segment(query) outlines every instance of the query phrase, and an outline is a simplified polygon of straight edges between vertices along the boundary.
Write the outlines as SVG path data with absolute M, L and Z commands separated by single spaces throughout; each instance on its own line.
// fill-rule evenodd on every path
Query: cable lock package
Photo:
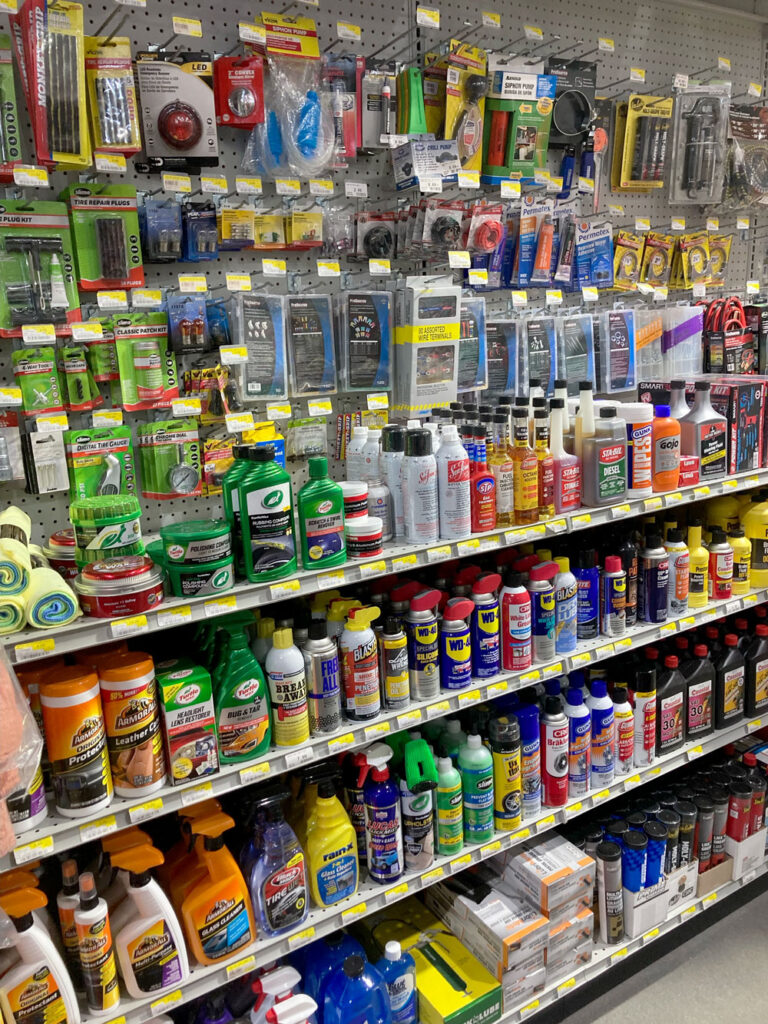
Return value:
M 267 399 L 281 399 L 287 397 L 286 348 L 285 333 L 285 299 L 281 296 L 265 293 L 246 292 L 233 295 L 232 302 L 233 342 L 246 348 L 248 355 L 247 362 L 234 365 L 231 370 L 239 373 L 241 394 L 246 402 Z
M 330 295 L 291 296 L 286 298 L 286 337 L 289 359 L 291 393 L 294 397 L 333 394 L 336 390 L 336 368 L 333 333 L 333 321 Z
M 82 183 L 67 187 L 58 198 L 68 204 L 75 248 L 79 287 L 89 292 L 103 289 L 130 289 L 145 284 L 139 235 L 136 189 L 132 185 L 92 183 Z
M 356 291 L 342 293 L 339 299 L 338 316 L 339 363 L 342 385 L 345 390 L 365 392 L 376 389 L 388 390 L 391 386 L 392 338 L 392 294 L 387 291 L 372 292 Z

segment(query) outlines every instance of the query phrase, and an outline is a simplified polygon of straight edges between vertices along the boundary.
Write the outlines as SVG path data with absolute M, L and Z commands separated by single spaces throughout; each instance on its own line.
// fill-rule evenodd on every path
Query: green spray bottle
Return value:
M 271 445 L 250 447 L 246 455 L 251 467 L 240 481 L 237 487 L 246 578 L 251 582 L 267 582 L 296 571 L 297 564 L 291 481 L 289 473 L 275 462 L 275 448 Z
M 272 736 L 268 690 L 262 669 L 250 650 L 247 633 L 241 624 L 233 623 L 223 627 L 229 636 L 224 646 L 222 658 L 214 668 L 216 718 L 221 764 L 232 764 L 250 761 L 265 753 L 270 747 Z
M 300 490 L 298 496 L 298 515 L 301 545 L 302 565 L 304 569 L 324 568 L 339 565 L 347 561 L 344 525 L 344 505 L 342 488 L 328 476 L 328 460 L 324 457 L 315 457 L 308 460 L 309 480 Z

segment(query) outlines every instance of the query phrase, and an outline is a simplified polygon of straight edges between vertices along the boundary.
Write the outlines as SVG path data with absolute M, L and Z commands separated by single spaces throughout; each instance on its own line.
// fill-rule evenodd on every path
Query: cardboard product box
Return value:
M 709 893 L 725 884 L 732 879 L 733 866 L 733 862 L 731 858 L 727 856 L 721 863 L 698 875 L 697 884 L 697 897 L 701 897 Z
M 549 922 L 551 927 L 556 926 L 568 921 L 577 916 L 585 910 L 593 911 L 593 896 L 591 891 L 589 894 L 585 894 L 552 910 L 549 915 Z
M 638 385 L 638 397 L 640 401 L 653 405 L 664 404 L 669 404 L 671 396 L 670 385 L 669 381 L 640 381 Z
M 594 915 L 591 909 L 584 909 L 568 920 L 556 925 L 550 925 L 547 957 L 558 957 L 582 943 L 587 939 L 592 940 L 594 931 Z
M 695 895 L 698 883 L 698 860 L 694 859 L 690 864 L 683 865 L 672 872 L 667 876 L 667 917 L 677 911 L 685 903 L 692 899 Z
M 734 880 L 740 878 L 764 862 L 765 858 L 766 834 L 766 829 L 764 828 L 739 843 L 727 836 L 725 840 L 725 851 L 732 859 L 732 876 Z
M 410 417 L 428 413 L 432 407 L 447 405 L 456 400 L 458 383 L 461 288 L 450 284 L 442 285 L 438 282 L 433 287 L 415 283 L 407 285 L 398 302 L 398 324 L 395 333 L 394 409 Z
M 627 937 L 634 938 L 661 923 L 666 918 L 669 904 L 668 889 L 670 876 L 661 879 L 657 884 L 640 890 L 636 892 L 623 888 L 623 895 L 624 930 Z
M 713 381 L 710 393 L 711 403 L 715 410 L 728 419 L 728 473 L 734 473 L 759 468 L 763 447 L 763 435 L 765 408 L 766 382 L 761 378 L 731 377 Z
M 503 1003 L 505 1014 L 534 997 L 543 990 L 546 982 L 546 968 L 542 963 L 541 967 L 523 977 L 510 974 L 503 977 L 502 981 Z
M 159 699 L 163 720 L 163 732 L 169 779 L 173 786 L 213 775 L 219 772 L 218 747 L 211 678 L 206 669 L 186 657 L 155 663 Z
M 548 955 L 546 968 L 547 976 L 547 985 L 560 979 L 571 974 L 577 969 L 591 962 L 594 945 L 592 937 L 590 936 L 571 949 L 555 956 Z
M 759 374 L 766 374 L 768 370 L 768 305 L 752 303 L 743 306 L 747 326 L 754 336 L 756 341 L 758 365 L 757 369 Z
M 448 928 L 418 899 L 410 898 L 359 922 L 355 927 L 355 934 L 363 944 L 371 963 L 383 957 L 386 942 L 394 940 L 413 956 L 416 967 L 416 984 L 418 996 L 418 1013 L 420 1024 L 492 1024 L 500 1018 L 502 1010 L 502 986 L 466 947 L 462 940 Z
M 543 839 L 529 842 L 506 858 L 503 876 L 518 891 L 523 893 L 551 919 L 553 912 L 567 904 L 586 897 L 588 907 L 591 903 L 595 874 L 595 861 L 562 836 L 554 834 Z

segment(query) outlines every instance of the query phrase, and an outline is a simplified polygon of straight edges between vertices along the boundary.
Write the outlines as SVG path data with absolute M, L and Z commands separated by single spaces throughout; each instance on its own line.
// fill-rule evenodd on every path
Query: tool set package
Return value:
M 332 306 L 330 295 L 288 296 L 286 300 L 286 337 L 290 375 L 290 393 L 295 396 L 327 395 L 335 393 L 337 385 Z
M 691 204 L 706 205 L 720 202 L 722 196 L 729 106 L 731 90 L 730 83 L 690 85 L 675 96 L 672 142 L 672 157 L 669 176 L 669 200 L 671 204 Z

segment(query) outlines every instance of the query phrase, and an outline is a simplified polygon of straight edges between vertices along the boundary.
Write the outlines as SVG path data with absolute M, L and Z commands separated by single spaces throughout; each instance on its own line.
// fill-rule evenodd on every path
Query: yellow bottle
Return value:
M 746 537 L 751 543 L 750 581 L 753 588 L 762 588 L 768 586 L 768 500 L 763 500 L 751 505 L 742 516 L 741 523 L 744 529 Z
M 200 855 L 205 867 L 205 874 L 185 896 L 181 909 L 183 925 L 189 949 L 199 963 L 205 965 L 218 963 L 229 958 L 255 941 L 256 931 L 248 889 L 236 861 L 224 844 L 223 833 L 234 826 L 234 820 L 224 813 L 215 813 L 193 822 L 192 833 L 201 844 Z
M 708 501 L 705 506 L 706 514 L 706 521 L 709 526 L 717 525 L 727 533 L 733 528 L 739 525 L 742 509 L 739 501 L 735 496 L 725 495 Z
M 743 596 L 749 592 L 751 584 L 751 569 L 752 543 L 746 538 L 744 528 L 740 526 L 731 530 L 728 539 L 733 551 L 733 562 L 732 595 L 737 596 Z
M 509 417 L 503 413 L 493 416 L 493 442 L 487 446 L 487 465 L 494 478 L 496 485 L 496 514 L 498 527 L 514 525 L 514 467 L 509 439 Z
M 527 409 L 515 408 L 513 412 L 514 420 L 514 444 L 513 449 L 514 481 L 514 508 L 516 525 L 527 525 L 537 522 L 539 511 L 539 469 L 537 457 L 529 442 Z
M 709 555 L 707 550 L 702 544 L 702 526 L 700 521 L 693 521 L 688 528 L 687 541 L 689 552 L 689 593 L 688 602 L 689 608 L 700 608 L 705 606 L 709 603 L 708 592 L 708 573 Z
M 334 782 L 325 778 L 319 785 L 313 827 L 308 834 L 306 847 L 311 897 L 319 907 L 331 906 L 352 895 L 357 891 L 359 880 L 359 869 L 356 834 L 347 814 L 335 794 Z

